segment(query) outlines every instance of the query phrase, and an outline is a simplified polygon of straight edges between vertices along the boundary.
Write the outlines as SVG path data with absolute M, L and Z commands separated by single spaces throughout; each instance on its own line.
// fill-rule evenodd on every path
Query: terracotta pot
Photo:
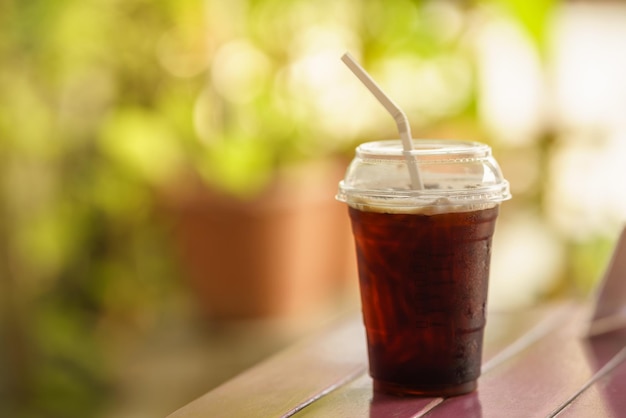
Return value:
M 239 199 L 208 188 L 196 178 L 187 178 L 175 188 L 176 192 L 168 194 L 168 211 L 175 219 L 173 233 L 182 269 L 204 312 L 211 317 L 225 319 L 300 316 L 322 309 L 333 303 L 356 282 L 356 265 L 347 211 L 344 205 L 334 200 L 338 181 L 343 175 L 346 165 L 336 162 L 309 165 L 280 173 L 272 184 L 261 194 L 250 200 Z

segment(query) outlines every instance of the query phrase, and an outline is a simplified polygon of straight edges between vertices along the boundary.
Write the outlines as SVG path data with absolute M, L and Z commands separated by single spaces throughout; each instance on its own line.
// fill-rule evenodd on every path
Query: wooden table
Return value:
M 248 370 L 170 415 L 171 418 L 218 417 L 368 417 L 373 418 L 458 417 L 626 417 L 626 330 L 621 329 L 591 338 L 584 337 L 590 312 L 589 305 L 567 302 L 513 312 L 489 312 L 487 324 L 482 372 L 477 391 L 467 395 L 449 398 L 396 397 L 373 393 L 372 381 L 367 372 L 367 358 L 364 331 L 359 313 L 355 313 L 335 323 L 323 332 L 294 345 Z

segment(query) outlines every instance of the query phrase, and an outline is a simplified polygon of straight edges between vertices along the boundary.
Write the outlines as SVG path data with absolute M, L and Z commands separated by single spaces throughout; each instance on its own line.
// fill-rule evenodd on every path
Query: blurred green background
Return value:
M 0 0 L 0 416 L 22 417 L 154 416 L 167 414 L 288 340 L 275 335 L 246 355 L 245 347 L 266 328 L 249 324 L 235 332 L 209 330 L 185 281 L 173 238 L 173 221 L 162 212 L 187 177 L 246 204 L 264 193 L 282 169 L 327 158 L 347 162 L 358 142 L 397 136 L 393 121 L 339 60 L 348 49 L 407 113 L 416 137 L 466 138 L 490 143 L 512 187 L 514 199 L 504 205 L 494 247 L 490 308 L 518 308 L 556 297 L 587 297 L 601 275 L 626 213 L 626 195 L 620 185 L 626 177 L 626 79 L 626 7 L 617 3 L 504 0 L 465 1 L 357 0 L 216 0 L 194 1 L 154 0 L 30 1 Z M 169 372 L 184 382 L 194 365 L 177 366 L 160 360 L 183 357 L 194 343 L 205 367 L 213 358 L 232 368 L 219 372 L 209 366 L 200 372 L 216 378 L 189 382 L 190 390 L 166 403 Z M 128 372 L 128 353 L 159 340 L 163 332 L 176 342 L 178 327 L 204 335 L 163 346 L 167 354 L 146 366 L 166 368 L 155 375 Z M 133 384 L 146 387 L 134 401 Z

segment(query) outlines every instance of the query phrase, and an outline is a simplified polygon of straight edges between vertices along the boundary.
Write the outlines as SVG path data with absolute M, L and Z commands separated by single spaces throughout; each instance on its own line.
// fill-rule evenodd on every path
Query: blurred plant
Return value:
M 178 125 L 200 87 L 200 79 L 181 80 L 161 72 L 154 50 L 156 40 L 168 27 L 184 27 L 202 14 L 200 4 L 183 5 L 170 1 L 135 1 L 0 2 L 0 23 L 4 29 L 0 45 L 0 138 L 0 253 L 1 257 L 0 290 L 0 416 L 95 417 L 113 389 L 107 351 L 120 342 L 118 336 L 139 336 L 155 325 L 166 294 L 175 284 L 166 278 L 171 267 L 153 209 L 153 196 L 144 179 L 124 164 L 125 158 L 141 152 L 150 175 L 162 174 L 170 155 L 160 147 L 168 133 L 184 134 L 184 127 Z M 115 129 L 121 129 L 131 141 L 121 144 Z
M 279 167 L 306 160 L 350 153 L 357 142 L 379 136 L 396 136 L 395 126 L 379 105 L 338 60 L 347 49 L 360 57 L 371 72 L 403 106 L 418 128 L 461 115 L 471 106 L 473 89 L 471 60 L 461 40 L 465 23 L 463 11 L 452 2 L 396 0 L 392 2 L 343 0 L 339 1 L 299 0 L 287 3 L 279 0 L 240 1 L 228 6 L 217 0 L 206 1 L 208 36 L 206 85 L 194 108 L 194 124 L 201 141 L 199 150 L 194 156 L 195 167 L 209 184 L 242 197 L 263 190 Z M 170 55 L 161 55 L 162 62 L 170 62 Z

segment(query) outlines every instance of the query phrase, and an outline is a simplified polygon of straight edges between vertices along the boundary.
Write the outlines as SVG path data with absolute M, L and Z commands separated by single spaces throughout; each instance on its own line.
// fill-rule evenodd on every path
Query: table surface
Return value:
M 615 417 L 626 416 L 626 329 L 620 329 L 590 338 L 586 337 L 586 327 L 591 309 L 585 304 L 565 302 L 512 312 L 489 312 L 486 328 L 482 371 L 477 392 L 450 398 L 397 397 L 373 393 L 372 381 L 367 372 L 367 356 L 364 330 L 359 312 L 349 315 L 323 331 L 294 345 L 262 362 L 173 413 L 169 418 L 216 417 L 343 417 L 397 418 L 434 417 Z

